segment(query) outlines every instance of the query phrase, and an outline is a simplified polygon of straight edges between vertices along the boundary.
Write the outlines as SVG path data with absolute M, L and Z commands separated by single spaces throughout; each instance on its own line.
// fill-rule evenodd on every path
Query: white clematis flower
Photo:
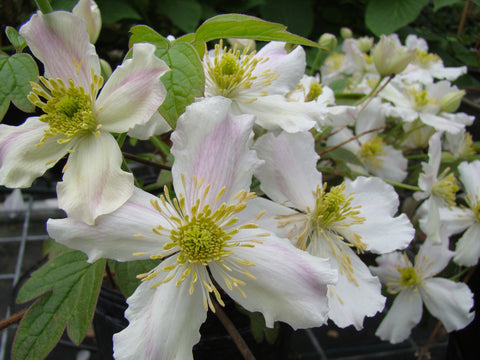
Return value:
M 480 179 L 480 161 L 477 160 L 471 163 L 463 162 L 457 167 L 460 174 L 460 178 L 465 190 L 465 199 L 468 207 L 459 207 L 441 208 L 439 212 L 439 216 L 441 223 L 445 226 L 447 234 L 455 234 L 464 232 L 456 244 L 454 260 L 458 264 L 466 266 L 473 266 L 477 264 L 480 257 L 480 184 L 478 180 Z
M 328 309 L 326 296 L 327 285 L 336 281 L 336 271 L 332 270 L 327 260 L 311 256 L 297 249 L 286 239 L 281 239 L 254 224 L 259 211 L 250 211 L 248 204 L 255 195 L 248 192 L 253 170 L 260 162 L 248 145 L 254 119 L 252 115 L 233 116 L 229 114 L 231 101 L 221 97 L 213 97 L 190 105 L 179 119 L 172 137 L 175 160 L 172 170 L 173 183 L 178 199 L 171 200 L 168 193 L 159 198 L 137 189 L 129 200 L 115 212 L 99 217 L 95 227 L 70 219 L 48 220 L 48 233 L 59 242 L 85 252 L 91 261 L 104 257 L 122 261 L 151 258 L 164 260 L 148 273 L 139 276 L 143 281 L 128 301 L 126 316 L 130 323 L 126 329 L 114 336 L 115 359 L 192 359 L 192 346 L 200 340 L 199 328 L 206 318 L 208 308 L 215 312 L 211 296 L 222 305 L 222 290 L 249 311 L 262 311 L 269 328 L 277 320 L 287 322 L 294 328 L 318 326 L 325 322 Z
M 34 84 L 29 99 L 45 113 L 39 117 L 30 117 L 19 127 L 0 125 L 0 184 L 9 187 L 29 187 L 35 178 L 40 176 L 64 156 L 69 155 L 62 182 L 57 185 L 59 205 L 68 215 L 92 224 L 98 216 L 115 210 L 131 196 L 133 191 L 133 178 L 131 174 L 121 170 L 122 154 L 111 132 L 124 133 L 137 124 L 143 124 L 150 119 L 164 99 L 165 89 L 159 78 L 168 68 L 165 63 L 154 55 L 155 46 L 148 44 L 134 44 L 133 56 L 117 68 L 103 87 L 99 61 L 94 46 L 90 44 L 84 20 L 68 12 L 58 11 L 47 14 L 36 13 L 20 30 L 32 52 L 45 66 L 45 77 L 40 78 L 42 85 Z
M 413 237 L 414 230 L 405 214 L 395 217 L 399 203 L 397 195 L 392 187 L 379 179 L 360 177 L 353 181 L 348 180 L 338 186 L 331 187 L 328 191 L 322 180 L 322 174 L 315 169 L 318 157 L 314 150 L 314 139 L 310 132 L 290 134 L 284 132 L 276 137 L 270 133 L 259 138 L 254 146 L 260 158 L 266 160 L 254 174 L 260 179 L 262 190 L 278 204 L 271 204 L 259 199 L 252 201 L 252 206 L 266 209 L 267 213 L 259 221 L 262 227 L 268 228 L 282 236 L 287 236 L 300 248 L 314 255 L 329 259 L 339 272 L 339 279 L 337 284 L 329 286 L 328 298 L 330 307 L 329 316 L 339 327 L 353 325 L 358 329 L 362 329 L 364 316 L 372 316 L 383 309 L 385 299 L 381 294 L 381 285 L 378 279 L 371 274 L 366 266 L 351 248 L 356 248 L 358 252 L 371 251 L 377 253 L 383 253 L 407 247 Z
M 282 129 L 288 132 L 295 132 L 308 130 L 314 127 L 316 123 L 314 116 L 308 108 L 303 103 L 287 101 L 285 95 L 295 88 L 304 74 L 306 64 L 305 53 L 302 47 L 298 46 L 289 53 L 285 48 L 285 42 L 270 42 L 257 52 L 246 49 L 240 51 L 235 48 L 231 49 L 222 48 L 222 44 L 216 46 L 215 49 L 206 54 L 203 60 L 206 84 L 205 91 L 205 96 L 222 96 L 232 99 L 232 114 L 254 114 L 256 118 L 255 123 L 268 130 Z
M 448 241 L 444 241 L 442 245 L 437 245 L 428 239 L 421 247 L 413 265 L 405 253 L 396 252 L 379 256 L 377 259 L 378 267 L 370 267 L 373 273 L 380 277 L 382 283 L 386 284 L 390 293 L 397 295 L 391 307 L 376 332 L 377 336 L 392 343 L 398 343 L 408 338 L 412 329 L 421 321 L 424 303 L 430 313 L 441 321 L 448 332 L 461 329 L 468 325 L 474 318 L 474 312 L 470 312 L 473 305 L 473 295 L 466 284 L 434 276 L 443 270 L 448 264 L 454 253 L 447 248 Z

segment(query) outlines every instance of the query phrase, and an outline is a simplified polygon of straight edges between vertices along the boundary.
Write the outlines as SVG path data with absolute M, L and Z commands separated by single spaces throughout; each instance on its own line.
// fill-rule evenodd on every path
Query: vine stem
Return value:
M 215 309 L 215 314 L 227 331 L 236 345 L 245 360 L 255 360 L 255 357 L 242 337 L 238 331 L 235 326 L 225 313 L 221 307 L 216 301 L 215 299 L 211 299 Z
M 27 311 L 28 310 L 25 310 L 15 314 L 8 318 L 4 320 L 0 321 L 0 331 L 14 324 L 19 322 L 23 317 Z
M 457 32 L 457 35 L 459 35 L 463 33 L 470 5 L 471 0 L 466 0 L 465 6 L 464 7 L 459 25 Z
M 333 150 L 342 146 L 349 142 L 354 140 L 366 134 L 373 132 L 379 131 L 385 128 L 386 127 L 382 126 L 377 128 L 376 128 L 365 131 L 350 138 L 338 144 L 328 148 L 319 152 L 318 151 L 318 155 L 322 155 Z
M 171 168 L 170 167 L 156 162 L 148 159 L 143 158 L 127 152 L 122 152 L 123 156 L 127 159 L 131 160 L 148 165 L 154 167 L 164 170 L 169 170 L 170 172 Z

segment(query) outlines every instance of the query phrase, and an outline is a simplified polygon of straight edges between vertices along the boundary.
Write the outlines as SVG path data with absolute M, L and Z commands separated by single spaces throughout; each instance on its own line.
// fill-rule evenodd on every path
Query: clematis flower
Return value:
M 130 323 L 128 327 L 114 336 L 115 359 L 192 359 L 192 347 L 200 338 L 199 327 L 205 321 L 208 308 L 215 312 L 211 296 L 222 306 L 222 290 L 249 311 L 261 311 L 264 315 L 267 326 L 272 327 L 275 320 L 287 322 L 294 328 L 318 326 L 325 322 L 328 309 L 326 300 L 327 286 L 336 280 L 336 272 L 332 270 L 327 260 L 311 256 L 295 248 L 290 242 L 260 228 L 255 221 L 262 214 L 248 209 L 248 204 L 254 196 L 248 191 L 253 170 L 260 162 L 248 145 L 254 119 L 251 115 L 233 116 L 229 114 L 231 101 L 221 97 L 213 97 L 190 105 L 178 120 L 176 129 L 172 136 L 172 153 L 175 158 L 172 170 L 173 185 L 178 198 L 171 200 L 168 191 L 159 198 L 137 189 L 131 199 L 114 212 L 99 217 L 95 227 L 70 218 L 48 221 L 48 232 L 56 241 L 87 253 L 90 262 L 105 256 L 120 261 L 151 258 L 164 260 L 148 273 L 139 276 L 143 281 L 127 301 L 129 306 L 125 314 Z
M 445 231 L 449 234 L 464 233 L 456 244 L 454 260 L 458 264 L 466 266 L 473 266 L 477 264 L 480 257 L 480 184 L 477 182 L 480 177 L 480 161 L 477 160 L 471 163 L 463 162 L 458 166 L 461 181 L 464 186 L 465 192 L 466 207 L 461 207 L 455 206 L 448 208 L 444 207 L 439 210 L 439 217 L 440 221 L 445 227 Z
M 256 118 L 255 123 L 268 130 L 282 129 L 288 132 L 293 132 L 309 130 L 316 125 L 316 121 L 310 109 L 302 103 L 286 101 L 286 94 L 295 89 L 304 74 L 306 63 L 305 52 L 300 45 L 288 53 L 283 42 L 270 42 L 257 52 L 249 52 L 248 48 L 242 50 L 222 48 L 222 44 L 216 45 L 215 49 L 206 54 L 203 60 L 206 84 L 205 91 L 205 96 L 223 96 L 232 99 L 232 114 L 254 114 Z
M 448 249 L 446 240 L 440 245 L 435 244 L 428 239 L 421 247 L 413 265 L 405 253 L 395 252 L 377 257 L 378 267 L 370 267 L 373 273 L 380 277 L 382 283 L 386 284 L 390 293 L 397 294 L 392 306 L 376 331 L 377 336 L 392 343 L 400 343 L 410 335 L 411 329 L 421 321 L 424 303 L 429 312 L 441 321 L 448 332 L 461 329 L 468 325 L 473 320 L 475 313 L 470 311 L 473 306 L 473 295 L 466 284 L 434 276 L 443 270 L 448 264 L 453 255 Z
M 68 215 L 92 224 L 98 216 L 115 210 L 133 194 L 133 176 L 121 169 L 122 155 L 115 139 L 109 132 L 124 133 L 137 124 L 143 124 L 151 118 L 165 97 L 165 89 L 159 78 L 168 68 L 165 63 L 154 55 L 155 47 L 149 44 L 138 44 L 133 47 L 132 58 L 124 61 L 115 71 L 103 87 L 98 56 L 90 43 L 84 20 L 68 12 L 59 11 L 46 14 L 36 13 L 20 30 L 32 52 L 45 66 L 45 76 L 40 78 L 41 84 L 33 84 L 29 99 L 45 113 L 39 117 L 30 117 L 19 127 L 0 125 L 0 184 L 14 188 L 29 187 L 33 181 L 67 154 L 69 155 L 62 182 L 57 185 L 59 205 Z
M 360 177 L 353 181 L 347 180 L 343 183 L 328 189 L 316 167 L 318 156 L 315 152 L 313 136 L 308 132 L 289 134 L 284 132 L 275 137 L 271 132 L 258 139 L 254 147 L 257 151 L 259 157 L 265 161 L 254 174 L 261 182 L 261 188 L 275 203 L 254 199 L 251 206 L 266 209 L 266 214 L 258 220 L 261 226 L 276 232 L 281 236 L 288 236 L 297 247 L 319 257 L 328 258 L 339 273 L 338 284 L 328 286 L 329 318 L 342 328 L 353 324 L 357 329 L 362 329 L 364 316 L 372 316 L 383 309 L 385 299 L 381 294 L 381 285 L 378 279 L 374 277 L 353 249 L 360 253 L 367 251 L 383 253 L 405 248 L 413 238 L 414 230 L 405 214 L 395 216 L 399 202 L 398 197 L 393 188 L 378 178 Z
M 89 36 L 90 41 L 93 45 L 96 41 L 100 33 L 102 25 L 102 21 L 100 11 L 95 1 L 91 0 L 79 0 L 72 10 L 73 14 L 82 18 L 87 22 L 87 29 Z

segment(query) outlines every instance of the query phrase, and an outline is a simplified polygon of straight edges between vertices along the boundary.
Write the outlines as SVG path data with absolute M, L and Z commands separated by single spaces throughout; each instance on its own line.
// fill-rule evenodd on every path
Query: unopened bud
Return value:
M 352 37 L 353 35 L 352 31 L 351 29 L 346 27 L 342 27 L 340 30 L 340 34 L 343 39 L 347 39 Z
M 326 51 L 330 52 L 334 50 L 338 43 L 336 38 L 334 34 L 328 33 L 323 33 L 325 34 L 321 35 L 318 41 L 319 45 Z
M 374 40 L 372 37 L 361 37 L 357 39 L 356 38 L 355 43 L 360 50 L 364 53 L 367 53 L 372 48 Z
M 415 50 L 404 46 L 398 46 L 390 39 L 384 35 L 382 35 L 380 40 L 374 47 L 372 52 L 374 63 L 378 72 L 382 76 L 388 76 L 402 72 L 413 59 L 415 54 Z
M 91 43 L 94 44 L 98 38 L 102 25 L 100 10 L 94 0 L 79 0 L 75 6 L 72 11 L 73 14 L 86 20 L 87 24 L 87 29 Z
M 457 91 L 451 92 L 447 94 L 440 100 L 441 110 L 445 112 L 452 113 L 456 111 L 460 105 L 461 101 L 465 94 L 466 94 L 464 90 L 461 90 Z

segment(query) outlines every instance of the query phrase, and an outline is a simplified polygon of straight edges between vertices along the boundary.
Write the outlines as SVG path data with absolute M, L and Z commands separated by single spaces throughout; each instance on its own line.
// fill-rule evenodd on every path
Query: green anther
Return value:
M 316 82 L 312 82 L 310 85 L 309 91 L 305 98 L 305 102 L 308 102 L 313 101 L 318 99 L 318 98 L 322 93 L 323 92 L 322 85 L 315 81 Z
M 42 109 L 45 114 L 41 115 L 39 119 L 44 122 L 49 124 L 49 128 L 45 131 L 44 136 L 38 145 L 41 145 L 48 137 L 59 136 L 59 143 L 67 142 L 81 133 L 94 132 L 99 128 L 93 112 L 93 101 L 91 95 L 86 93 L 82 87 L 76 86 L 71 79 L 67 88 L 60 79 L 54 80 L 41 77 L 40 79 L 46 90 L 37 84 L 32 84 L 32 91 L 28 97 L 33 104 Z
M 408 266 L 410 267 L 399 267 L 398 270 L 401 276 L 401 281 L 400 279 L 399 285 L 400 285 L 407 288 L 411 287 L 412 288 L 416 288 L 421 283 L 421 279 L 420 277 L 412 266 Z
M 377 135 L 371 138 L 364 143 L 363 143 L 361 147 L 359 156 L 362 161 L 367 164 L 372 169 L 377 169 L 381 167 L 383 163 L 383 159 L 379 159 L 380 156 L 386 155 L 384 148 L 386 144 L 382 138 Z
M 455 206 L 455 197 L 456 193 L 459 189 L 458 182 L 454 174 L 450 172 L 450 168 L 446 168 L 438 178 L 437 182 L 433 186 L 432 191 L 433 195 L 443 198 L 446 202 L 447 206 Z

